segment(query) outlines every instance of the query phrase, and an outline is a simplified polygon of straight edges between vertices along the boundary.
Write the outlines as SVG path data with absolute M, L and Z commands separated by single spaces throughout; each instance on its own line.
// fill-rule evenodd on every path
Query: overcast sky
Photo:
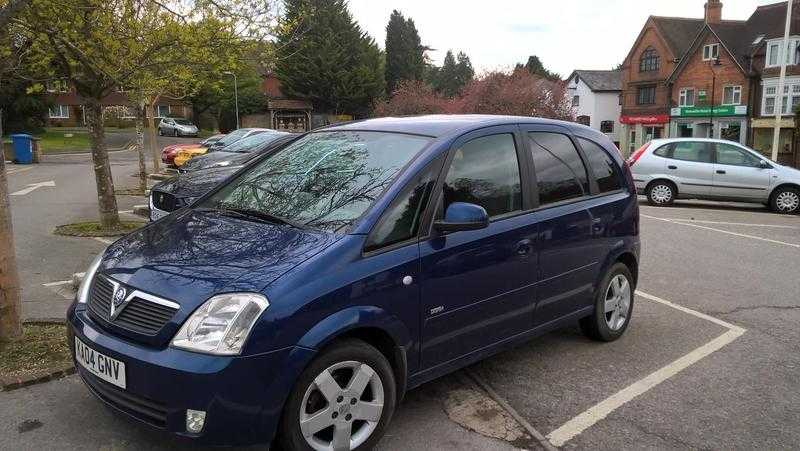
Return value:
M 448 49 L 466 51 L 477 71 L 510 68 L 517 62 L 525 62 L 530 54 L 537 54 L 548 69 L 558 72 L 565 77 L 574 69 L 611 69 L 623 60 L 649 15 L 703 18 L 704 0 L 484 0 L 349 0 L 350 9 L 354 17 L 367 32 L 383 47 L 385 42 L 385 28 L 392 10 L 397 8 L 407 17 L 413 18 L 424 44 L 438 50 L 429 54 L 439 65 Z M 774 3 L 779 0 L 723 0 L 723 19 L 746 20 L 757 6 Z

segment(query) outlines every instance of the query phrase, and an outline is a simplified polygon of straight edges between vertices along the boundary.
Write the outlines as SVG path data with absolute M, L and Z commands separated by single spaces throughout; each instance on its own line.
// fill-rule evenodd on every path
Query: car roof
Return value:
M 651 141 L 651 143 L 659 144 L 663 144 L 675 142 L 700 142 L 717 143 L 721 143 L 732 144 L 741 146 L 741 144 L 737 142 L 728 140 L 721 139 L 703 138 L 659 138 Z
M 575 123 L 540 118 L 517 116 L 483 115 L 464 115 L 429 115 L 402 117 L 388 117 L 353 121 L 329 126 L 315 131 L 335 131 L 339 130 L 362 131 L 380 131 L 423 135 L 437 138 L 460 131 L 490 126 L 525 123 L 548 124 L 572 127 Z

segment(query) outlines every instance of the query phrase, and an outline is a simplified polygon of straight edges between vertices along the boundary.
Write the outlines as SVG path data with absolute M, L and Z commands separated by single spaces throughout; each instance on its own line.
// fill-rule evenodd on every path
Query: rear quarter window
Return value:
M 596 179 L 600 193 L 612 192 L 622 188 L 618 166 L 607 152 L 598 144 L 590 140 L 579 137 L 577 137 L 587 159 L 588 165 Z
M 661 157 L 668 158 L 670 157 L 670 144 L 665 144 L 660 147 L 653 152 L 653 154 Z

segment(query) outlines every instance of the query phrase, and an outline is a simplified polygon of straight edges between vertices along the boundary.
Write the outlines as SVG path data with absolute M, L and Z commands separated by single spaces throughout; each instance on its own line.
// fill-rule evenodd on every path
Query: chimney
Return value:
M 717 24 L 721 22 L 722 18 L 722 10 L 723 4 L 718 0 L 707 0 L 707 3 L 705 5 L 705 13 L 704 18 L 706 23 L 711 24 Z

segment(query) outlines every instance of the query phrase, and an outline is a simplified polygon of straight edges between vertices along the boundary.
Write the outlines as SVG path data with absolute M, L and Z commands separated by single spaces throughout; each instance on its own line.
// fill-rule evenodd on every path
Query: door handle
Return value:
M 673 170 L 677 169 L 677 166 L 673 165 L 669 165 L 668 168 L 669 169 Z
M 596 234 L 601 233 L 604 229 L 602 218 L 594 218 L 592 221 L 592 232 Z
M 518 242 L 516 246 L 516 253 L 521 256 L 527 256 L 532 250 L 532 241 L 529 239 L 525 239 Z
M 719 174 L 726 174 L 726 171 L 724 170 L 717 170 L 716 173 Z

